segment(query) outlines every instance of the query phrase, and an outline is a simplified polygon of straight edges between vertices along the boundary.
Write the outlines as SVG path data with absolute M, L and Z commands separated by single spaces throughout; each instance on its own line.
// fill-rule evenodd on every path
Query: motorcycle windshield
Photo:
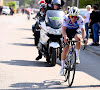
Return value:
M 56 29 L 61 28 L 63 20 L 64 12 L 59 10 L 48 10 L 46 14 L 46 21 L 47 25 L 48 25 L 53 28 Z

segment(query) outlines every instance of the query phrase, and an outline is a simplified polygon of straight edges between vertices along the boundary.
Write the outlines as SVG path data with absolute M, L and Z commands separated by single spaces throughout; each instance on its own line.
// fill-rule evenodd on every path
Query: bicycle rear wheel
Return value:
M 75 74 L 76 64 L 76 52 L 74 50 L 71 55 L 70 64 L 70 65 L 68 69 L 68 83 L 69 87 L 71 87 L 73 83 Z

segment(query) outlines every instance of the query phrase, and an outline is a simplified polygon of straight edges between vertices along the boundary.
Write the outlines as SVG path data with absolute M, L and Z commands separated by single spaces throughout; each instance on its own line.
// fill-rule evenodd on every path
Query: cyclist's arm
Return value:
M 64 38 L 63 40 L 65 44 L 68 43 L 67 40 L 66 28 L 66 26 L 62 26 L 62 34 Z
M 80 15 L 79 22 L 79 26 L 82 32 L 82 35 L 83 41 L 86 37 L 86 33 L 84 27 L 84 20 Z
M 65 39 L 67 37 L 66 32 L 66 26 L 62 26 L 62 34 Z
M 82 36 L 84 45 L 87 45 L 88 41 L 86 38 L 86 33 L 84 28 L 81 29 L 82 33 Z
M 86 37 L 86 33 L 84 28 L 81 28 L 82 34 L 83 41 Z

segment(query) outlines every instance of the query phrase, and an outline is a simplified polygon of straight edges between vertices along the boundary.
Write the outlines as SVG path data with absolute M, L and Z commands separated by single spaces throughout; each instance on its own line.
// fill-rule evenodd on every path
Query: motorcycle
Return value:
M 62 36 L 61 32 L 62 28 L 62 24 L 63 20 L 64 12 L 59 10 L 48 10 L 46 14 L 46 16 L 45 21 L 41 21 L 39 27 L 40 25 L 41 30 L 40 31 L 40 37 L 38 45 L 37 49 L 38 47 L 38 49 L 46 59 L 46 60 L 51 66 L 55 66 L 56 64 L 57 59 L 59 58 L 61 60 L 62 44 Z

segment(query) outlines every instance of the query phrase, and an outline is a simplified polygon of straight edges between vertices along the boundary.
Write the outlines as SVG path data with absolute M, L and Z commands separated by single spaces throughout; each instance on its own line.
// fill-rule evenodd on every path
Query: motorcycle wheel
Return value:
M 50 63 L 50 65 L 53 66 L 57 65 L 56 64 L 57 55 L 55 54 L 57 53 L 56 49 L 52 48 L 51 56 L 50 60 L 51 58 Z

